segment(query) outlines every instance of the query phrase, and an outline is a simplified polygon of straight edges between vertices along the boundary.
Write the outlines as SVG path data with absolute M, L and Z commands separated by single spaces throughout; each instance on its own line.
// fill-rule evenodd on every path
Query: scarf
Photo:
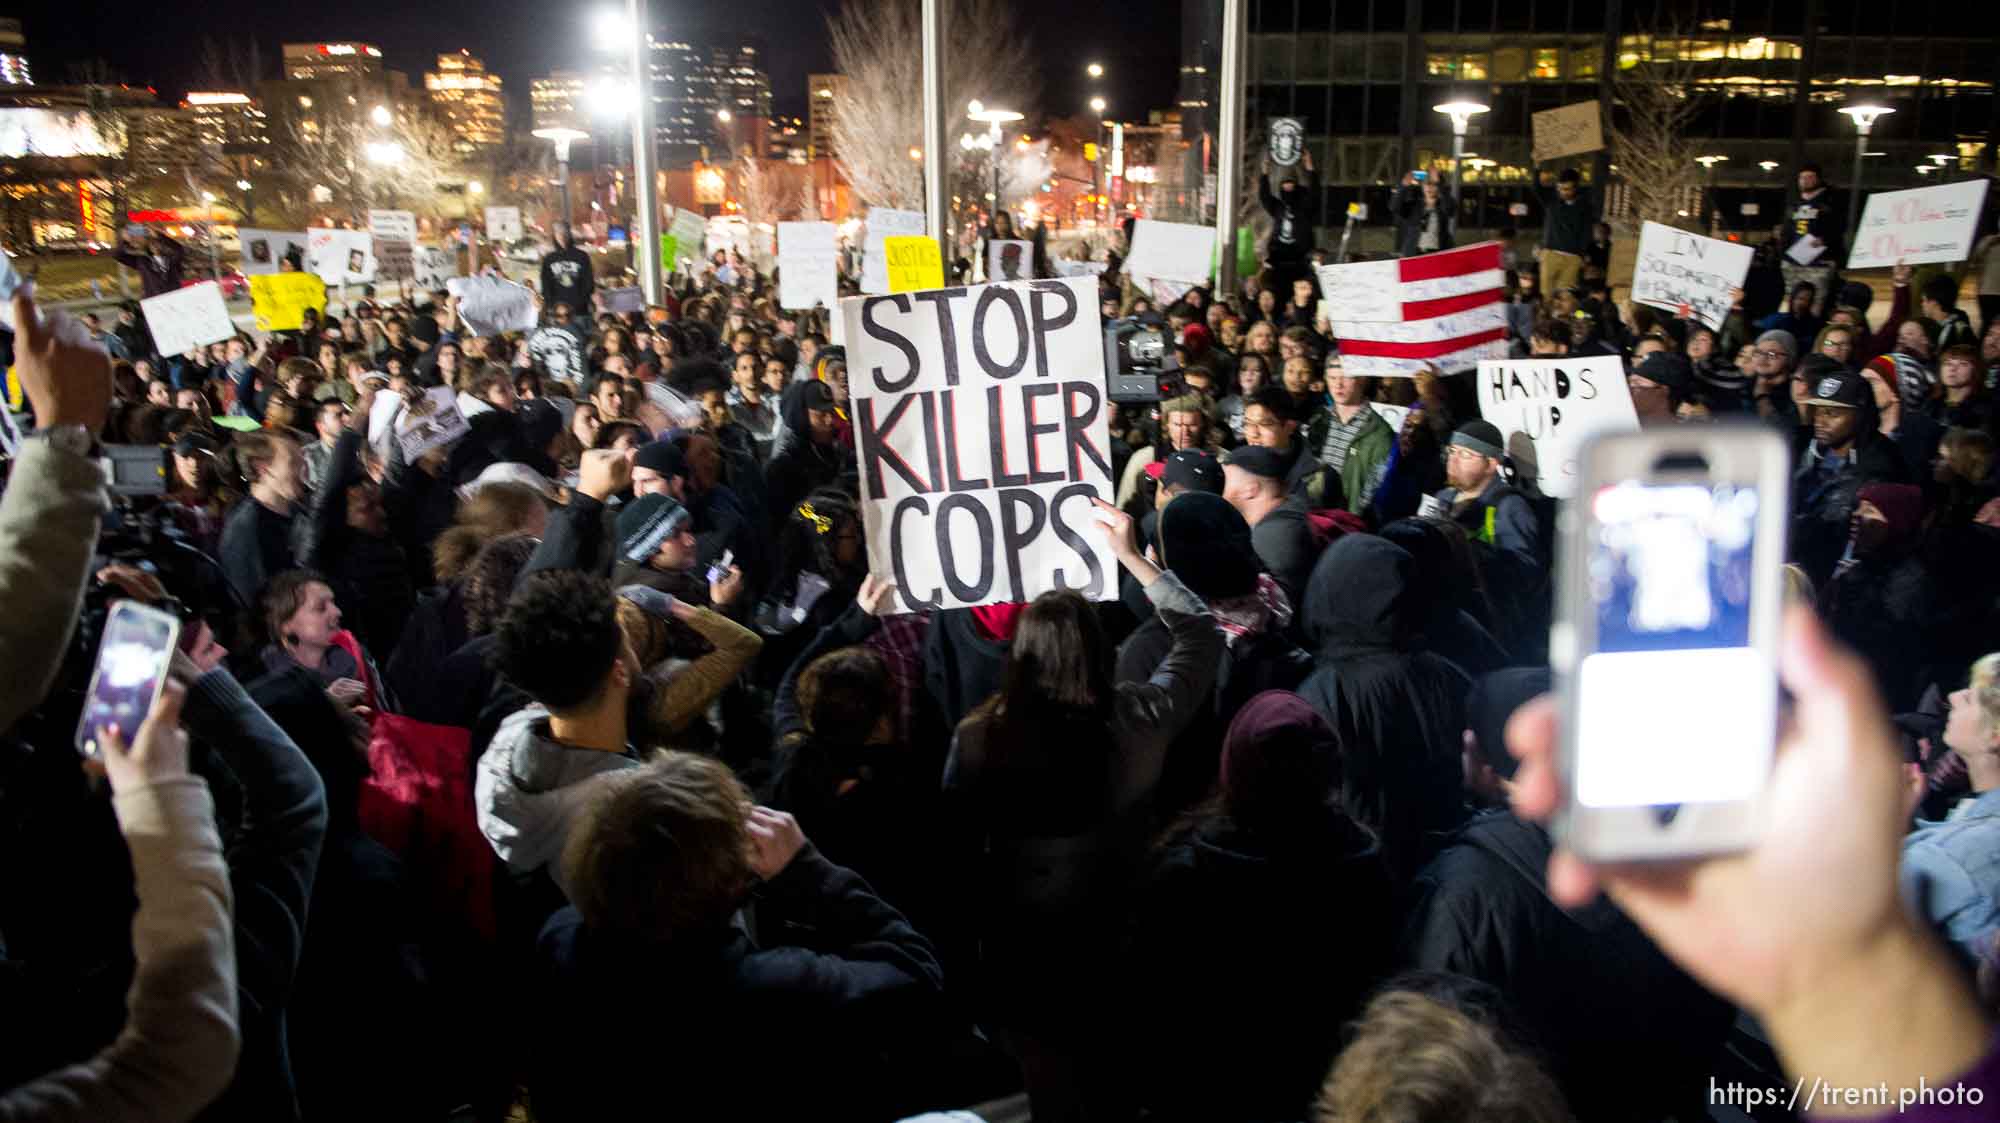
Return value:
M 1218 599 L 1210 602 L 1209 607 L 1218 628 L 1224 636 L 1226 646 L 1233 649 L 1241 639 L 1284 630 L 1290 625 L 1294 613 L 1288 597 L 1269 573 L 1259 573 L 1255 591 L 1241 596 Z

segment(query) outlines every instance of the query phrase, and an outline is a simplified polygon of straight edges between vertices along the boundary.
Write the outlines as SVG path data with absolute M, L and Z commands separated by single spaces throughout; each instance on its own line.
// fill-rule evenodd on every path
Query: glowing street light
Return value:
M 1891 107 L 1868 104 L 1842 107 L 1839 112 L 1849 116 L 1857 129 L 1856 153 L 1853 183 L 1849 193 L 1849 212 L 1846 228 L 1850 236 L 1856 232 L 1861 194 L 1862 172 L 1863 159 L 1866 155 L 1867 141 L 1876 120 L 1896 111 Z
M 394 116 L 391 110 L 385 105 L 377 105 L 370 111 L 370 119 L 377 127 L 386 127 L 392 124 L 394 120 Z
M 1095 79 L 1102 78 L 1105 70 L 1101 64 L 1093 62 L 1087 66 L 1086 71 L 1089 77 Z
M 634 33 L 632 26 L 625 13 L 614 8 L 602 8 L 591 13 L 589 21 L 591 41 L 597 49 L 609 51 L 616 49 L 630 40 Z
M 467 193 L 474 196 L 478 196 L 483 194 L 485 189 L 482 181 L 476 180 L 472 180 L 467 183 L 466 188 Z
M 732 114 L 730 110 L 726 108 L 717 109 L 716 116 L 719 121 L 726 124 L 732 120 Z
M 562 206 L 562 221 L 566 226 L 571 220 L 569 159 L 571 143 L 587 138 L 590 134 L 578 129 L 557 126 L 535 130 L 532 135 L 553 142 L 559 170 Z
M 235 185 L 239 191 L 247 192 L 251 190 L 253 185 L 246 179 L 240 179 L 235 182 Z
M 1100 96 L 1092 98 L 1089 104 L 1092 111 L 1100 115 L 1106 112 L 1108 105 L 1106 99 Z
M 1461 99 L 1435 105 L 1433 110 L 1449 117 L 1453 128 L 1453 175 L 1452 194 L 1455 206 L 1460 193 L 1462 182 L 1461 162 L 1464 157 L 1464 142 L 1470 119 L 1474 116 L 1489 112 L 1490 108 L 1487 104 L 1466 99 Z

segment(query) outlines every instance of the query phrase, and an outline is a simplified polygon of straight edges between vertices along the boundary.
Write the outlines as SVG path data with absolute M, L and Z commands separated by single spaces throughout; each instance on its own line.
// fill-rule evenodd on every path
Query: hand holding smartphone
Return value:
M 1579 497 L 1561 512 L 1557 618 L 1549 645 L 1562 715 L 1562 768 L 1570 796 L 1555 828 L 1565 847 L 1594 862 L 1668 859 L 1739 850 L 1755 842 L 1759 804 L 1773 759 L 1778 717 L 1777 655 L 1789 476 L 1786 450 L 1776 434 L 1754 427 L 1704 426 L 1667 428 L 1603 437 L 1586 444 L 1579 457 Z
M 75 740 L 78 751 L 87 758 L 100 757 L 105 730 L 116 725 L 128 744 L 153 707 L 166 681 L 170 662 L 177 645 L 180 623 L 174 615 L 130 600 L 115 601 L 108 611 Z

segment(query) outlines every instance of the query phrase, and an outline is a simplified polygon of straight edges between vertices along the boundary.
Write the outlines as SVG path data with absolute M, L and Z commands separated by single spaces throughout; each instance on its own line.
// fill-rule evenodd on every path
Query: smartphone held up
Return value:
M 1740 850 L 1755 841 L 1759 803 L 1776 747 L 1779 690 L 1776 667 L 1790 466 L 1782 439 L 1760 427 L 1703 426 L 1657 429 L 1600 437 L 1581 451 L 1579 496 L 1560 515 L 1556 616 L 1550 647 L 1563 719 L 1563 764 L 1569 798 L 1555 827 L 1565 846 L 1594 862 L 1669 859 Z
M 116 726 L 129 743 L 164 687 L 181 627 L 177 616 L 127 599 L 113 603 L 106 619 L 75 740 L 79 753 L 91 759 L 101 756 L 104 729 Z

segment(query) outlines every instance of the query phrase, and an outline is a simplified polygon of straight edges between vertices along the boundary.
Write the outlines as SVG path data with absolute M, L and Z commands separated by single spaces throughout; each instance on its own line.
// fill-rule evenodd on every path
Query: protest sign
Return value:
M 1007 283 L 843 300 L 863 513 L 871 572 L 896 580 L 897 596 L 906 610 L 1029 601 L 1046 590 L 1074 589 L 1094 601 L 1117 597 L 1117 565 L 1095 520 L 1092 499 L 1112 499 L 1103 342 L 1093 279 L 1071 278 Z
M 1271 120 L 1267 128 L 1267 152 L 1273 164 L 1282 168 L 1290 168 L 1298 164 L 1304 152 L 1305 138 L 1304 119 L 1299 117 L 1279 117 Z
M 832 312 L 838 305 L 838 278 L 836 232 L 833 222 L 778 222 L 778 244 L 780 292 L 778 301 L 783 309 L 808 310 L 820 304 Z
M 512 206 L 487 206 L 485 210 L 485 222 L 486 236 L 490 241 L 511 242 L 519 240 L 523 235 L 519 208 Z
M 1135 222 L 1131 253 L 1126 261 L 1124 271 L 1130 277 L 1170 279 L 1193 285 L 1204 281 L 1209 277 L 1215 242 L 1215 231 L 1210 227 L 1143 219 Z
M 1533 159 L 1537 162 L 1597 151 L 1604 147 L 1599 103 L 1593 100 L 1534 113 L 1531 118 L 1533 134 Z
M 279 262 L 289 255 L 294 255 L 303 262 L 308 237 L 304 231 L 284 231 L 238 227 L 240 253 L 239 269 L 246 277 L 279 272 Z
M 12 408 L 0 402 L 0 451 L 10 457 L 17 456 L 22 439 Z
M 1058 260 L 1053 263 L 1058 277 L 1100 277 L 1108 266 L 1108 262 L 1096 261 L 1084 261 Z
M 899 293 L 942 288 L 944 284 L 941 251 L 935 240 L 923 235 L 891 236 L 884 240 L 884 253 L 889 292 Z
M 1388 423 L 1392 431 L 1400 433 L 1409 414 L 1411 407 L 1378 402 L 1370 402 L 1371 408 Z
M 1006 281 L 1032 279 L 1034 275 L 1034 263 L 1033 243 L 1025 240 L 1003 240 L 995 239 L 988 242 L 987 280 L 992 281 Z
M 1685 306 L 1693 317 L 1712 329 L 1719 329 L 1733 306 L 1731 291 L 1742 286 L 1755 252 L 1750 246 L 1716 240 L 1650 221 L 1643 224 L 1630 295 L 1634 302 L 1675 312 Z
M 871 208 L 868 215 L 863 262 L 862 293 L 879 294 L 891 293 L 884 250 L 886 240 L 891 237 L 924 235 L 927 231 L 924 213 L 886 208 Z
M 390 240 L 377 237 L 374 242 L 374 250 L 376 257 L 376 279 L 381 280 L 403 281 L 412 279 L 415 271 L 415 250 L 410 242 Z
M 1870 195 L 1866 201 L 1854 245 L 1847 259 L 1848 269 L 1965 261 L 1988 188 L 1988 180 L 1982 176 L 1960 182 Z
M 484 275 L 479 277 L 454 278 L 447 282 L 448 291 L 459 299 L 459 316 L 473 336 L 482 337 L 510 331 L 533 329 L 539 317 L 534 293 L 525 286 L 497 276 Z
M 326 305 L 326 286 L 319 278 L 310 273 L 276 273 L 247 277 L 252 299 L 255 328 L 264 331 L 299 330 L 303 325 L 303 313 L 307 308 L 323 313 Z
M 372 250 L 372 238 L 369 232 L 331 228 L 310 228 L 306 231 L 307 239 L 305 270 L 317 276 L 328 285 L 366 282 L 375 278 L 376 266 Z
M 142 300 L 141 306 L 157 352 L 162 355 L 175 356 L 202 345 L 233 337 L 237 330 L 226 309 L 219 285 L 213 281 L 206 281 Z
M 458 259 L 455 251 L 447 248 L 421 246 L 414 248 L 411 279 L 414 287 L 420 290 L 429 291 L 445 288 L 449 279 L 458 275 Z
M 409 243 L 413 243 L 416 236 L 416 222 L 413 212 L 402 210 L 386 210 L 377 209 L 369 211 L 369 231 L 376 239 Z
M 1470 369 L 1481 360 L 1504 357 L 1508 351 L 1501 244 L 1488 241 L 1451 250 L 1388 261 L 1321 266 L 1317 269 L 1331 330 L 1340 341 L 1344 370 L 1352 375 L 1409 377 L 1430 366 L 1446 374 Z
M 469 432 L 469 426 L 457 403 L 455 390 L 447 386 L 436 386 L 426 390 L 422 396 L 409 403 L 394 420 L 394 431 L 406 463 L 414 464 L 428 451 L 456 440 Z
M 639 286 L 603 290 L 604 311 L 622 315 L 643 311 L 645 306 L 644 292 Z
M 1520 481 L 1536 484 L 1542 494 L 1556 498 L 1574 498 L 1577 485 L 1577 456 L 1583 439 L 1596 433 L 1634 431 L 1639 427 L 1621 358 L 1615 355 L 1540 359 L 1482 361 L 1476 375 L 1480 416 L 1498 426 Z
M 680 251 L 687 256 L 699 258 L 706 256 L 705 245 L 708 224 L 706 218 L 698 211 L 683 208 L 675 211 L 669 230 L 676 239 Z

